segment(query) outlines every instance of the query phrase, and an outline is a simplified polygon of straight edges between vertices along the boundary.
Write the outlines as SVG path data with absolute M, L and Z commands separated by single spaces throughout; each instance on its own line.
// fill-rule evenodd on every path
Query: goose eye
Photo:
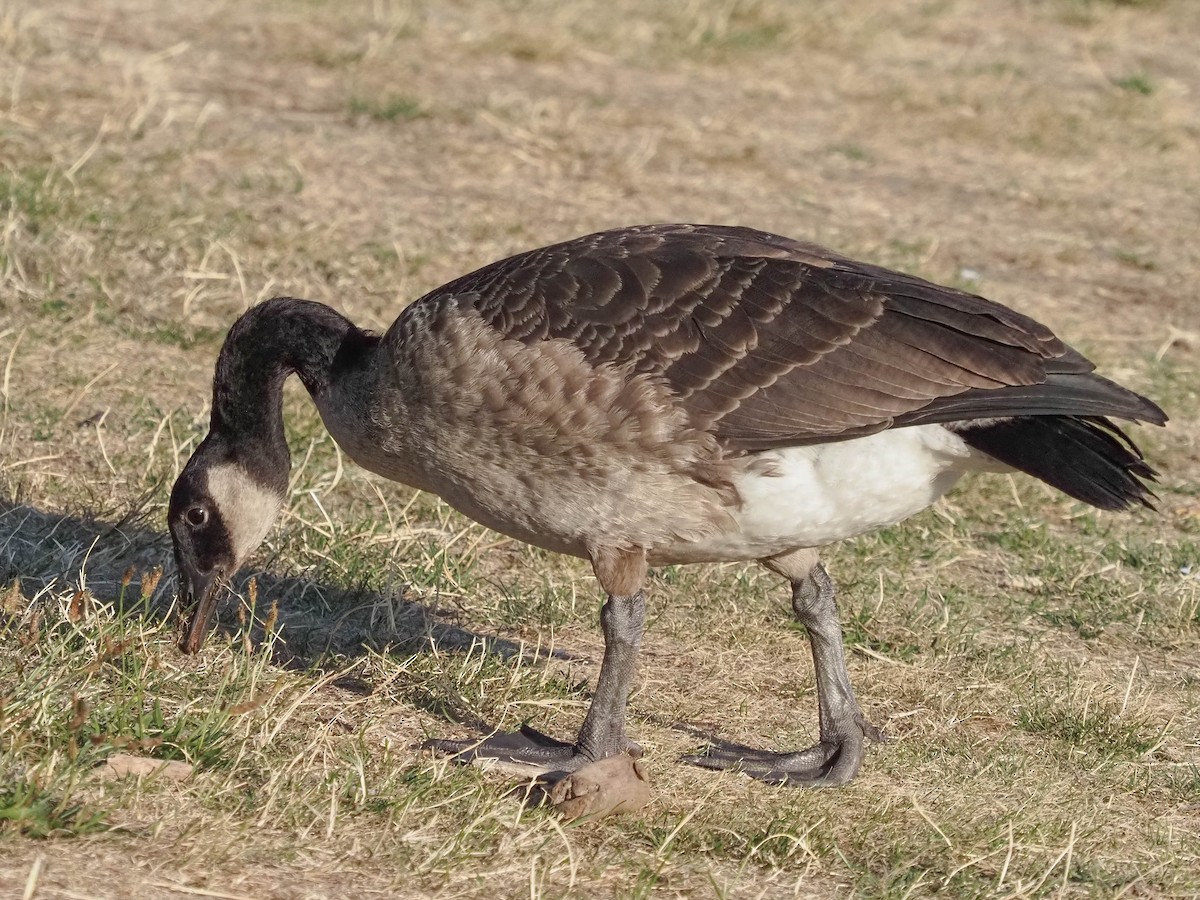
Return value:
M 185 518 L 188 524 L 194 528 L 200 528 L 207 524 L 209 516 L 207 509 L 200 506 L 193 506 L 186 510 L 185 514 Z

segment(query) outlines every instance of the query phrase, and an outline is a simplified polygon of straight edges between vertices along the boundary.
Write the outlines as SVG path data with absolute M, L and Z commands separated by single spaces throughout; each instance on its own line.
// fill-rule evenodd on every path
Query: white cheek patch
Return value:
M 239 563 L 251 554 L 259 545 L 277 518 L 282 505 L 282 499 L 274 492 L 259 485 L 239 466 L 227 463 L 210 468 L 207 473 L 207 489 L 229 534 L 230 542 Z

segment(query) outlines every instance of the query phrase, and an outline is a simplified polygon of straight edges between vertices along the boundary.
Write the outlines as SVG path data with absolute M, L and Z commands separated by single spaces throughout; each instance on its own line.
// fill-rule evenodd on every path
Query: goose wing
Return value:
M 604 232 L 524 253 L 485 267 L 436 290 L 428 299 L 457 297 L 507 337 L 528 343 L 554 339 L 571 340 L 595 366 L 611 365 L 665 380 L 698 426 L 709 430 L 730 449 L 747 451 L 844 439 L 901 425 L 1037 414 L 1111 416 L 1162 423 L 1166 418 L 1155 404 L 1092 373 L 1093 365 L 1038 322 L 984 298 L 839 256 L 821 247 L 745 228 L 662 224 Z

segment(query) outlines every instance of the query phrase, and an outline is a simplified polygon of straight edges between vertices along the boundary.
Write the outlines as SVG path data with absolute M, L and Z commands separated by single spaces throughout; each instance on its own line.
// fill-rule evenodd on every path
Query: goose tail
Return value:
M 1029 415 L 996 420 L 955 423 L 954 429 L 969 445 L 1014 468 L 1036 477 L 1076 499 L 1104 510 L 1124 510 L 1136 504 L 1153 509 L 1156 496 L 1145 482 L 1157 482 L 1157 472 L 1145 462 L 1140 449 L 1119 426 L 1103 416 Z

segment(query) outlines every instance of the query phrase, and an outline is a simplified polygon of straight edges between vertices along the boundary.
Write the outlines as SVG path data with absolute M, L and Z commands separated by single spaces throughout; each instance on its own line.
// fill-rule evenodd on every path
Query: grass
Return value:
M 1200 264 L 1183 195 L 1195 194 L 1193 3 L 1000 2 L 983 27 L 969 4 L 784 2 L 436 4 L 160 4 L 133 12 L 120 0 L 101 11 L 80 2 L 54 17 L 19 2 L 0 17 L 0 335 L 0 894 L 16 896 L 830 896 L 1196 896 L 1200 851 L 1194 820 L 1200 797 L 1200 689 L 1191 664 L 1200 652 L 1199 331 L 1191 292 Z M 288 387 L 286 416 L 294 460 L 288 512 L 236 583 L 218 632 L 197 659 L 177 654 L 172 563 L 162 520 L 171 481 L 206 430 L 212 362 L 227 325 L 253 301 L 282 293 L 326 301 L 380 331 L 410 299 L 470 267 L 527 247 L 616 224 L 658 220 L 739 222 L 798 235 L 952 284 L 959 281 L 1047 322 L 1119 380 L 1161 401 L 1173 424 L 1136 435 L 1162 476 L 1158 514 L 1100 515 L 1021 477 L 983 476 L 909 522 L 831 549 L 856 692 L 890 742 L 871 748 L 860 780 L 838 791 L 789 791 L 679 765 L 709 731 L 749 745 L 799 747 L 816 732 L 812 662 L 779 580 L 754 566 L 675 567 L 655 573 L 630 729 L 647 750 L 655 800 L 640 816 L 570 825 L 522 801 L 511 777 L 452 766 L 419 750 L 423 740 L 524 723 L 567 737 L 580 724 L 600 659 L 596 587 L 586 565 L 500 538 L 434 499 L 370 477 L 339 454 L 299 386 Z M 193 765 L 190 780 L 104 778 L 102 762 L 120 752 Z
M 374 120 L 384 122 L 409 121 L 426 117 L 429 113 L 417 99 L 400 95 L 390 95 L 382 99 L 367 99 L 360 97 L 352 97 L 349 104 L 350 114 L 355 117 L 366 116 Z
M 1152 79 L 1144 73 L 1138 73 L 1116 79 L 1113 83 L 1121 89 L 1146 96 L 1153 95 L 1155 88 Z

